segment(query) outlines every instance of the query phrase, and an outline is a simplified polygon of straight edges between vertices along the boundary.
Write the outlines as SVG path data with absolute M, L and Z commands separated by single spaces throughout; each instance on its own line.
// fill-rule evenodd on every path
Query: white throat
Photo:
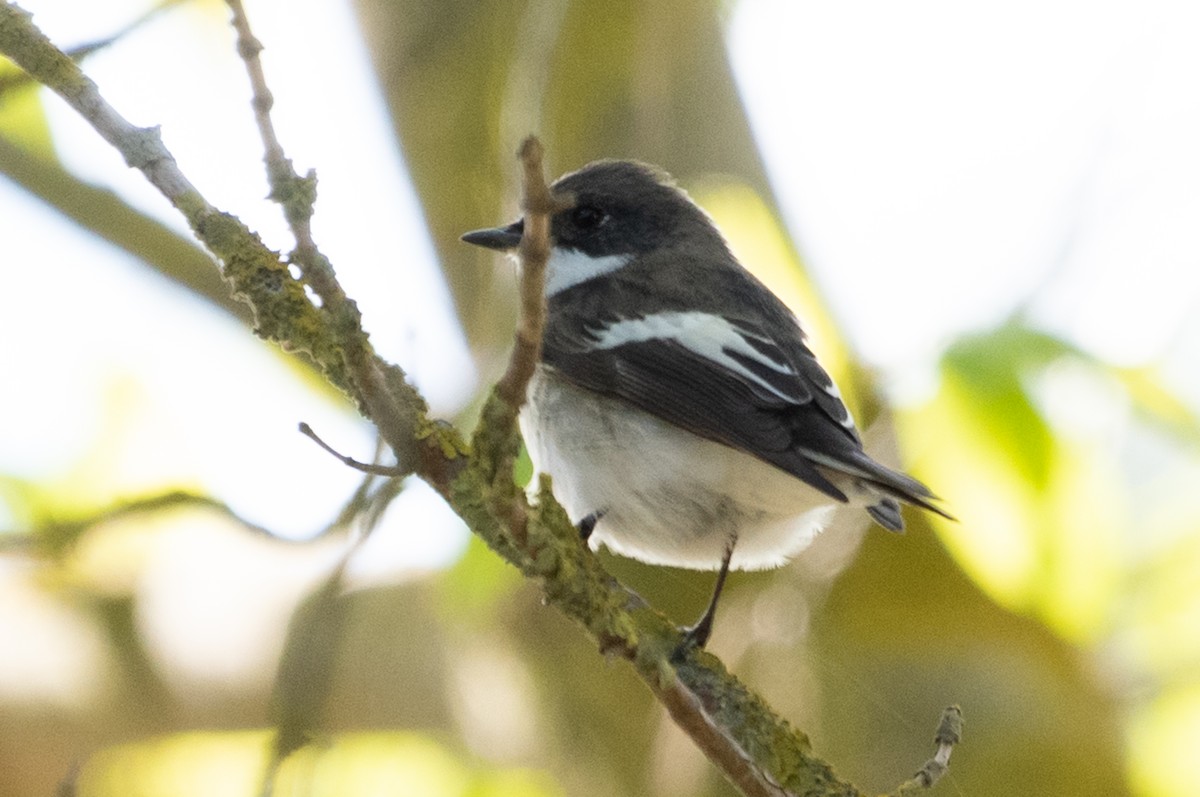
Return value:
M 630 262 L 632 255 L 625 254 L 594 257 L 577 250 L 552 247 L 546 268 L 545 295 L 549 297 L 569 288 L 599 276 L 619 270 Z

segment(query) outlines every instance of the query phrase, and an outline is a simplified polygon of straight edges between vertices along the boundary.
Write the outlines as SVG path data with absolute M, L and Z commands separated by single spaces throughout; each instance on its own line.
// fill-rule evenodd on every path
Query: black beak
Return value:
M 523 218 L 505 227 L 482 229 L 466 233 L 460 237 L 462 241 L 475 245 L 501 251 L 506 251 L 516 248 L 520 242 L 524 229 Z

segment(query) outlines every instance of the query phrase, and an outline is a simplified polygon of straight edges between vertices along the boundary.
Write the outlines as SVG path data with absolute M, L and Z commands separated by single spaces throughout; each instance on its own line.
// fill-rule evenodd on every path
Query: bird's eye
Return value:
M 596 228 L 603 224 L 608 218 L 608 214 L 599 209 L 594 206 L 588 205 L 581 205 L 571 210 L 571 218 L 575 227 L 581 230 L 591 230 Z

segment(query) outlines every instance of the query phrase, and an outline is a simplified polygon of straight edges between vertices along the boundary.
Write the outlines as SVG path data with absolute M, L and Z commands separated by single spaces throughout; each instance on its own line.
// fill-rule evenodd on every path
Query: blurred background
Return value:
M 1193 796 L 1200 793 L 1200 156 L 1200 9 L 1192 2 L 893 2 L 458 0 L 248 0 L 289 157 L 321 180 L 315 232 L 382 354 L 406 368 L 439 415 L 470 426 L 480 394 L 502 369 L 514 318 L 514 267 L 457 241 L 459 233 L 516 217 L 515 146 L 530 131 L 543 137 L 553 175 L 600 157 L 632 157 L 663 165 L 717 220 L 744 261 L 795 308 L 860 419 L 870 451 L 929 482 L 961 522 L 910 515 L 907 536 L 886 535 L 846 512 L 809 552 L 779 572 L 734 575 L 710 648 L 811 738 L 816 752 L 867 793 L 890 790 L 932 754 L 931 732 L 944 705 L 961 703 L 967 730 L 940 794 Z M 276 793 L 306 795 L 732 795 L 621 661 L 612 662 L 475 539 L 422 484 L 407 484 L 384 512 L 354 513 L 362 481 L 295 431 L 304 420 L 344 453 L 369 460 L 377 447 L 371 428 L 303 363 L 250 335 L 250 322 L 170 207 L 62 104 L 0 59 L 0 605 L 0 795 L 249 795 L 259 792 L 275 717 L 302 703 L 312 742 L 280 767 Z M 244 76 L 222 2 L 24 0 L 54 42 L 76 52 L 109 101 L 138 125 L 159 125 L 179 164 L 210 201 L 240 217 L 283 253 L 291 242 L 267 189 Z M 704 607 L 712 577 L 605 558 L 617 575 L 682 624 Z M 344 558 L 340 589 L 318 598 Z

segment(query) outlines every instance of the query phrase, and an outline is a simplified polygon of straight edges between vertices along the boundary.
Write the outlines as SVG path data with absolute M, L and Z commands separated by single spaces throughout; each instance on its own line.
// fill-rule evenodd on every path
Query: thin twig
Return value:
M 237 50 L 246 67 L 252 90 L 252 104 L 255 119 L 264 148 L 264 160 L 268 168 L 268 177 L 273 191 L 277 190 L 277 185 L 283 181 L 299 179 L 287 157 L 276 134 L 270 112 L 274 104 L 274 98 L 266 83 L 265 73 L 259 55 L 264 48 L 260 41 L 253 34 L 241 0 L 226 0 L 232 12 L 232 25 L 237 33 Z M 278 197 L 276 201 L 282 201 L 282 197 Z
M 238 52 L 246 66 L 253 94 L 252 107 L 263 145 L 271 198 L 281 205 L 296 242 L 292 260 L 301 268 L 305 280 L 320 299 L 322 308 L 333 320 L 332 327 L 365 409 L 395 453 L 399 467 L 411 472 L 419 468 L 422 451 L 416 442 L 418 419 L 411 401 L 400 401 L 393 393 L 385 372 L 390 368 L 376 356 L 367 341 L 357 306 L 346 296 L 336 278 L 332 264 L 314 242 L 311 225 L 316 197 L 316 175 L 310 170 L 304 178 L 297 174 L 290 159 L 286 155 L 275 131 L 270 112 L 274 102 L 259 55 L 263 47 L 252 31 L 241 0 L 226 0 L 232 12 L 232 24 L 238 35 Z M 420 398 L 413 389 L 408 398 Z
M 543 165 L 543 148 L 536 136 L 530 135 L 523 142 L 517 154 L 522 167 L 522 206 L 524 213 L 524 226 L 518 252 L 520 260 L 519 307 L 513 347 L 505 373 L 495 385 L 494 395 L 500 401 L 489 405 L 494 411 L 485 410 L 488 426 L 499 446 L 490 450 L 486 447 L 477 452 L 482 460 L 488 463 L 493 486 L 499 487 L 489 502 L 494 512 L 507 518 L 508 533 L 520 547 L 527 547 L 528 504 L 514 490 L 504 487 L 512 484 L 512 469 L 517 450 L 517 416 L 527 397 L 528 386 L 540 359 L 546 309 L 544 291 L 545 271 L 550 252 L 550 222 L 557 205 L 545 180 Z
M 522 206 L 524 213 L 524 229 L 518 252 L 521 265 L 519 313 L 513 350 L 505 373 L 496 386 L 497 392 L 516 412 L 525 401 L 527 388 L 539 361 L 545 320 L 545 302 L 544 289 L 545 271 L 550 252 L 550 221 L 553 213 L 565 206 L 563 201 L 552 195 L 544 177 L 542 144 L 534 135 L 524 140 L 518 153 L 522 166 Z
M 928 760 L 912 778 L 899 786 L 893 793 L 894 797 L 900 797 L 930 788 L 937 783 L 948 770 L 950 757 L 954 747 L 961 741 L 963 720 L 959 705 L 951 705 L 944 710 L 938 725 L 934 740 L 938 747 L 934 757 Z
M 260 55 L 264 47 L 253 33 L 241 0 L 225 0 L 232 13 L 231 23 L 237 34 L 237 51 L 245 65 L 252 92 L 251 103 L 263 148 L 271 199 L 280 204 L 296 241 L 298 259 L 302 268 L 310 267 L 323 273 L 318 275 L 318 281 L 333 277 L 332 267 L 321 254 L 312 236 L 311 221 L 315 209 L 316 189 L 316 175 L 311 169 L 303 178 L 295 170 L 292 161 L 288 158 L 275 130 L 271 114 L 274 103 L 274 97 L 268 86 Z M 336 301 L 346 301 L 344 296 L 334 281 L 334 297 Z M 324 301 L 327 296 L 314 285 L 314 289 Z M 306 262 L 315 259 L 321 262 Z
M 394 466 L 383 466 L 371 463 L 362 462 L 342 454 L 333 448 L 317 435 L 313 429 L 305 422 L 299 422 L 298 431 L 312 440 L 325 451 L 350 468 L 369 474 L 394 478 L 405 476 L 409 472 Z
M 259 55 L 264 47 L 253 34 L 241 0 L 225 0 L 232 13 L 231 23 L 237 33 L 237 51 L 245 65 L 252 91 L 252 107 L 264 150 L 264 161 L 271 190 L 270 197 L 281 205 L 296 242 L 295 258 L 326 309 L 332 312 L 342 308 L 348 300 L 336 281 L 332 266 L 319 250 L 312 235 L 311 223 L 316 195 L 316 176 L 311 170 L 304 179 L 295 171 L 292 161 L 287 157 L 274 128 L 271 113 L 274 102 Z

